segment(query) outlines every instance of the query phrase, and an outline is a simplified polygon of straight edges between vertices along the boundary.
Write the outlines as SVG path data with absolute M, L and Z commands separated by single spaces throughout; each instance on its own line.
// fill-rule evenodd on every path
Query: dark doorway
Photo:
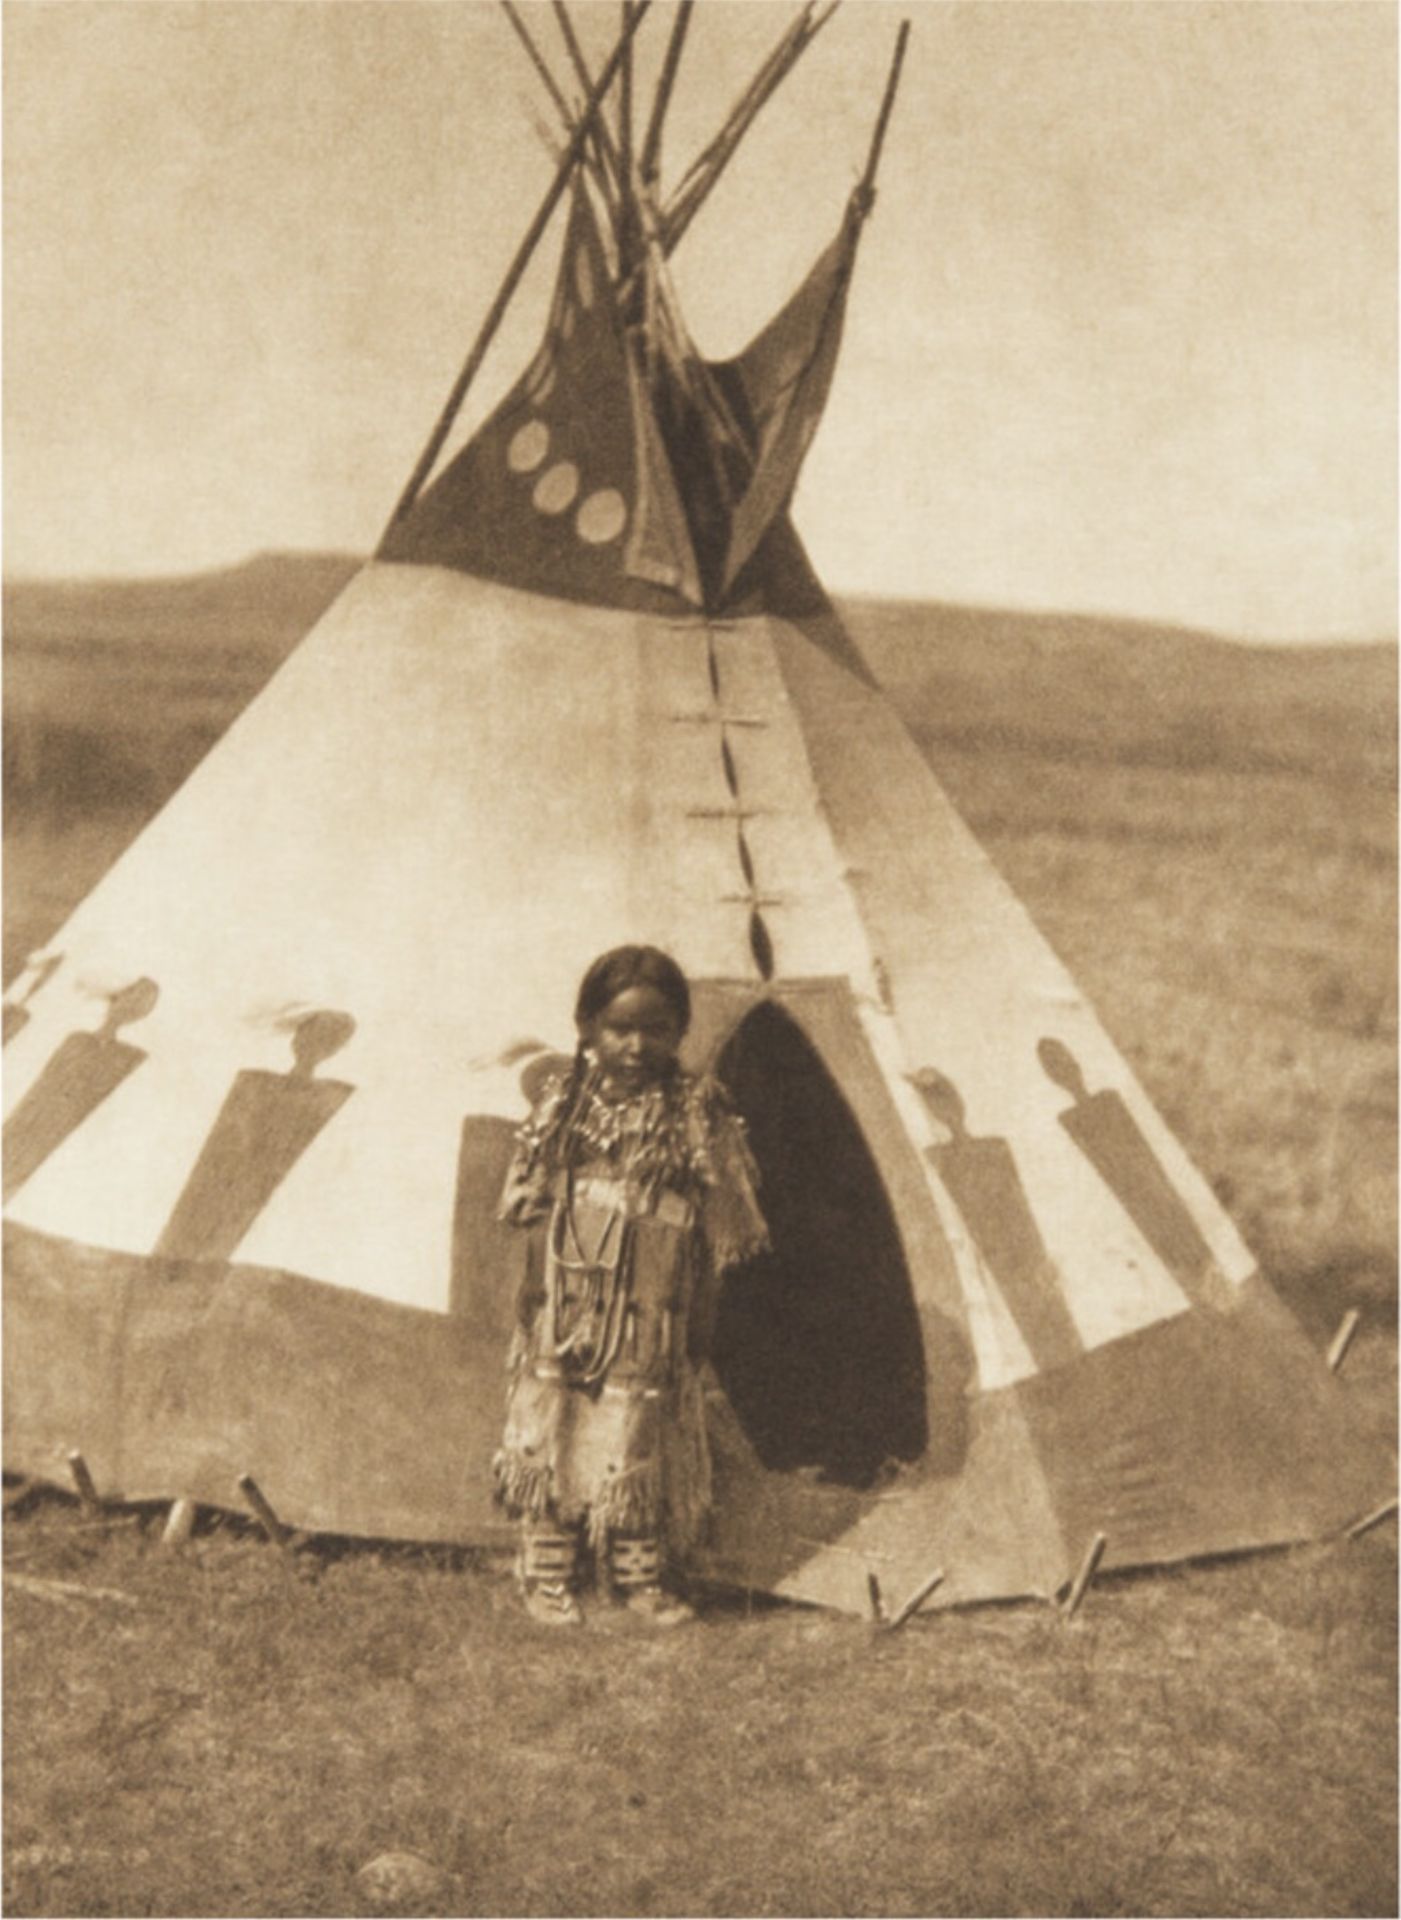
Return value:
M 731 1272 L 721 1292 L 713 1351 L 715 1368 L 743 1428 L 763 1463 L 774 1470 L 815 1469 L 820 1478 L 855 1487 L 869 1485 L 889 1460 L 912 1461 L 924 1455 L 928 1440 L 924 1361 L 920 1327 L 899 1237 L 882 1181 L 856 1120 L 819 1056 L 794 1019 L 768 1000 L 747 1014 L 720 1054 L 718 1071 L 746 1122 L 761 1176 L 761 1196 L 773 1250 Z

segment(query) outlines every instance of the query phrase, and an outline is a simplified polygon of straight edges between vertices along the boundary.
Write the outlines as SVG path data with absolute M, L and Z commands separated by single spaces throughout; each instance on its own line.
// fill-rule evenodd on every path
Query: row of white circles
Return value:
M 592 545 L 602 545 L 618 537 L 627 523 L 628 505 L 622 494 L 611 487 L 590 492 L 578 507 L 574 525 L 579 538 Z M 555 462 L 541 473 L 532 491 L 533 506 L 542 514 L 557 515 L 569 510 L 578 496 L 581 478 L 577 466 L 568 460 Z M 549 450 L 550 436 L 546 423 L 538 418 L 530 420 L 516 431 L 507 448 L 507 463 L 512 472 L 525 476 L 542 468 Z

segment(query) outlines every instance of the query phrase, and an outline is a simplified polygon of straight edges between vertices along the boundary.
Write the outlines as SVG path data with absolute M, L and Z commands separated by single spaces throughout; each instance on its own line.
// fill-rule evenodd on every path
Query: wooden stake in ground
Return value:
M 89 1469 L 82 1455 L 76 1448 L 67 1453 L 67 1464 L 78 1495 L 84 1507 L 95 1512 L 100 1510 L 102 1503 Z
M 1327 1364 L 1332 1372 L 1339 1371 L 1360 1325 L 1361 1312 L 1351 1307 L 1344 1315 L 1336 1331 L 1327 1353 Z
M 290 1530 L 282 1523 L 251 1475 L 246 1473 L 238 1477 L 237 1487 L 254 1516 L 262 1527 L 269 1540 L 276 1546 L 284 1548 L 290 1544 L 291 1536 Z
M 1398 1510 L 1398 1498 L 1392 1498 L 1353 1523 L 1347 1530 L 1347 1537 L 1358 1538 L 1386 1519 L 1396 1514 Z
M 1093 1538 L 1073 1582 L 1063 1607 L 1064 1618 L 1070 1619 L 1075 1615 L 1094 1576 L 1104 1552 L 1108 1540 L 1103 1533 L 1097 1532 Z
M 168 1548 L 175 1548 L 184 1545 L 191 1538 L 198 1511 L 196 1503 L 189 1498 L 179 1498 L 172 1503 L 161 1537 L 161 1546 Z
M 885 1630 L 889 1632 L 897 1631 L 909 1620 L 945 1577 L 944 1569 L 940 1568 L 934 1571 L 916 1590 L 889 1621 Z

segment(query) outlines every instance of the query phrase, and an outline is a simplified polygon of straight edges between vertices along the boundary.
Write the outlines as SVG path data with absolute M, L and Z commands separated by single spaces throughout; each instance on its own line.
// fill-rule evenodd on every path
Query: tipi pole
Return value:
M 639 220 L 634 165 L 634 137 L 633 62 L 630 44 L 622 64 L 619 86 L 618 134 L 619 206 L 617 239 L 619 279 L 626 277 L 638 255 Z M 626 34 L 632 11 L 632 0 L 622 0 L 622 31 Z
M 614 48 L 584 106 L 549 189 L 525 235 L 425 447 L 391 515 L 382 541 L 413 505 L 444 444 L 470 384 L 476 374 L 534 250 L 567 185 L 588 134 L 627 45 L 649 7 L 652 0 L 637 0 L 627 33 Z
M 576 124 L 574 112 L 555 79 L 544 57 L 532 37 L 513 0 L 500 0 L 507 18 L 519 38 L 561 118 L 566 134 L 572 134 Z M 589 141 L 593 151 L 587 163 L 601 199 L 607 207 L 612 221 L 618 224 L 617 192 L 608 165 L 608 156 L 597 140 L 598 127 Z M 585 93 L 592 90 L 592 77 L 586 74 L 584 78 Z M 557 161 L 560 150 L 556 147 L 552 152 Z
M 611 181 L 621 199 L 626 193 L 626 182 L 622 178 L 617 149 L 613 141 L 607 119 L 601 111 L 594 118 L 591 134 L 597 146 L 599 158 L 599 177 L 605 184 Z M 591 95 L 594 89 L 593 79 L 567 10 L 564 0 L 552 0 L 553 8 L 569 56 L 580 84 L 586 95 Z M 632 28 L 630 24 L 624 26 L 618 45 L 620 68 L 624 68 L 631 43 Z M 615 212 L 615 222 L 620 216 Z
M 553 75 L 530 34 L 513 0 L 499 0 L 502 8 L 546 89 L 567 131 L 572 131 L 574 127 L 573 115 Z
M 717 135 L 691 164 L 663 214 L 661 226 L 665 254 L 672 254 L 692 220 L 719 180 L 755 118 L 822 27 L 833 17 L 841 0 L 830 0 L 825 12 L 814 14 L 815 0 L 807 0 L 738 101 Z
M 664 121 L 677 75 L 683 48 L 695 0 L 680 0 L 653 101 L 639 159 L 639 174 L 645 184 L 654 180 L 659 170 L 660 145 Z
M 630 43 L 625 52 L 620 72 L 619 95 L 619 123 L 618 128 L 621 183 L 625 199 L 629 190 L 632 162 L 633 66 Z M 621 32 L 626 39 L 631 12 L 630 0 L 621 0 Z
M 888 124 L 900 78 L 910 31 L 910 23 L 907 19 L 901 22 L 884 94 L 878 116 L 866 165 L 858 191 L 863 198 L 872 193 Z

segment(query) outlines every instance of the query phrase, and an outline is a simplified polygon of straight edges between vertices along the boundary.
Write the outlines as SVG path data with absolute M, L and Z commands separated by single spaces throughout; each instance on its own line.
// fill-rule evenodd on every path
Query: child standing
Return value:
M 691 1612 L 668 1588 L 669 1561 L 692 1545 L 709 1499 L 709 1464 L 697 1364 L 706 1354 L 719 1274 L 768 1243 L 744 1131 L 717 1082 L 683 1072 L 676 1057 L 690 1020 L 690 989 L 677 963 L 654 947 L 625 945 L 600 956 L 583 976 L 574 1013 L 580 1041 L 570 1073 L 549 1081 L 520 1135 L 501 1203 L 501 1217 L 524 1228 L 546 1223 L 530 1240 L 513 1347 L 505 1432 L 494 1464 L 497 1498 L 521 1523 L 520 1574 L 528 1613 L 547 1624 L 577 1624 L 582 1619 L 575 1593 L 582 1534 L 619 1599 L 658 1626 L 679 1623 Z

